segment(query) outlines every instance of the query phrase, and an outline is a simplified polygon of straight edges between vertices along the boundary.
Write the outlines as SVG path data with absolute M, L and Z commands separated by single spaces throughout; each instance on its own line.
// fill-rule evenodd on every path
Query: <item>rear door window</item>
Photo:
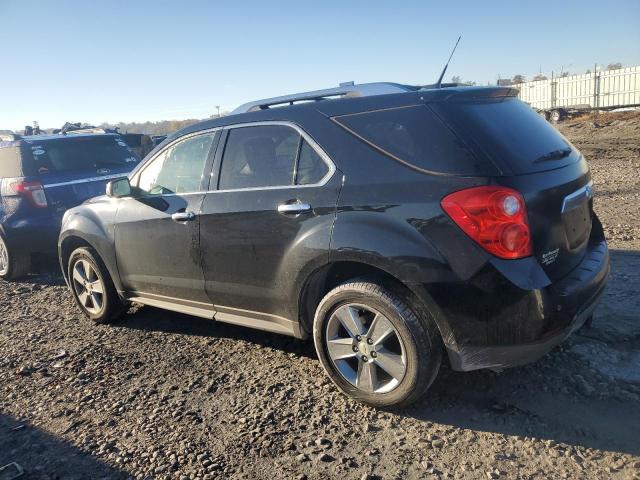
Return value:
M 319 183 L 327 174 L 329 172 L 329 168 L 319 155 L 308 142 L 303 139 L 300 147 L 296 172 L 296 179 L 295 183 L 298 185 L 306 185 Z
M 229 130 L 221 165 L 219 188 L 223 190 L 300 185 L 312 185 L 320 182 L 329 172 L 329 167 L 311 145 L 294 128 L 284 125 L 261 125 L 233 128 Z
M 434 103 L 432 106 L 441 117 L 466 139 L 474 143 L 488 156 L 499 164 L 505 166 L 518 174 L 533 173 L 558 168 L 578 160 L 579 156 L 568 141 L 550 124 L 528 105 L 517 99 L 509 97 L 504 99 L 475 101 Z
M 476 157 L 459 137 L 446 125 L 425 105 L 412 106 L 372 111 L 335 117 L 333 119 L 351 133 L 381 152 L 393 159 L 427 173 L 433 173 L 461 175 L 492 175 L 498 173 L 493 165 Z
M 42 174 L 57 172 L 86 171 L 97 171 L 101 169 L 107 169 L 128 166 L 132 168 L 138 162 L 138 158 L 119 137 L 108 136 L 76 137 L 70 136 L 66 138 L 47 141 L 33 141 L 30 147 L 36 172 Z

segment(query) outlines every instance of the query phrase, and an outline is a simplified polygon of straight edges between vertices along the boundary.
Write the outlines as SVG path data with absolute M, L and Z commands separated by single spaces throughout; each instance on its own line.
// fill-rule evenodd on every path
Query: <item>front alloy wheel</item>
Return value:
M 105 288 L 96 271 L 87 260 L 82 258 L 77 260 L 73 266 L 73 272 L 72 279 L 74 291 L 81 306 L 91 315 L 99 315 L 104 306 L 104 294 Z
M 105 323 L 115 320 L 122 312 L 124 306 L 117 292 L 107 269 L 95 250 L 89 247 L 80 247 L 72 252 L 67 263 L 68 282 L 75 301 L 86 316 L 96 323 Z

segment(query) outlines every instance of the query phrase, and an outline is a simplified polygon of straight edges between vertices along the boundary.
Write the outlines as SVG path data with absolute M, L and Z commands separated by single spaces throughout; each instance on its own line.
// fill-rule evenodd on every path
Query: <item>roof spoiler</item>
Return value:
M 469 100 L 478 99 L 497 98 L 516 97 L 520 90 L 509 87 L 498 87 L 492 86 L 490 87 L 478 87 L 466 90 L 462 89 L 453 91 L 443 99 L 448 100 Z

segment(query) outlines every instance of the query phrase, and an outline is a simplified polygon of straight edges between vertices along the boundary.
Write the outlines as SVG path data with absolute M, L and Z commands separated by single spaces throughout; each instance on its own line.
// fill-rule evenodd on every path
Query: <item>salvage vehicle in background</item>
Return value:
M 127 145 L 136 153 L 139 158 L 143 158 L 156 146 L 150 136 L 146 134 L 132 133 L 120 133 L 120 136 Z
M 582 74 L 564 76 L 532 81 L 509 85 L 518 89 L 518 97 L 529 104 L 548 120 L 554 123 L 566 118 L 592 111 L 604 111 L 640 107 L 640 66 L 602 70 L 595 68 L 593 72 Z
M 164 141 L 167 137 L 167 135 L 152 135 L 151 138 L 152 143 L 154 148 Z
M 591 175 L 585 159 L 561 134 L 515 96 L 515 88 L 432 88 L 382 83 L 354 85 L 252 102 L 238 108 L 232 115 L 192 125 L 176 133 L 126 177 L 108 183 L 107 194 L 66 212 L 59 241 L 59 258 L 64 275 L 79 308 L 94 322 L 115 321 L 129 301 L 313 340 L 322 366 L 340 390 L 367 404 L 383 407 L 405 405 L 421 397 L 436 377 L 444 350 L 454 370 L 509 367 L 537 360 L 589 319 L 602 294 L 609 271 L 609 255 L 601 224 L 593 211 Z
M 63 214 L 69 208 L 78 205 L 87 199 L 103 193 L 107 180 L 127 174 L 140 160 L 117 134 L 81 134 L 71 135 L 41 135 L 33 136 L 3 135 L 0 139 L 0 278 L 11 280 L 19 278 L 29 273 L 33 254 L 55 253 Z

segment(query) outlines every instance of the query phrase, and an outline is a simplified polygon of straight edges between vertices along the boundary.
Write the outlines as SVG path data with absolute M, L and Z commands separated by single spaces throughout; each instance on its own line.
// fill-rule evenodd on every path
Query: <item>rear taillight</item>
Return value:
M 507 259 L 515 259 L 530 256 L 532 252 L 531 237 L 526 212 L 524 199 L 520 193 L 510 188 L 490 186 L 481 186 L 455 192 L 445 197 L 441 202 L 442 208 L 463 231 L 488 252 L 500 258 Z
M 18 182 L 11 183 L 11 189 L 17 194 L 24 198 L 33 206 L 37 208 L 45 208 L 48 206 L 43 186 L 40 182 L 16 181 Z

